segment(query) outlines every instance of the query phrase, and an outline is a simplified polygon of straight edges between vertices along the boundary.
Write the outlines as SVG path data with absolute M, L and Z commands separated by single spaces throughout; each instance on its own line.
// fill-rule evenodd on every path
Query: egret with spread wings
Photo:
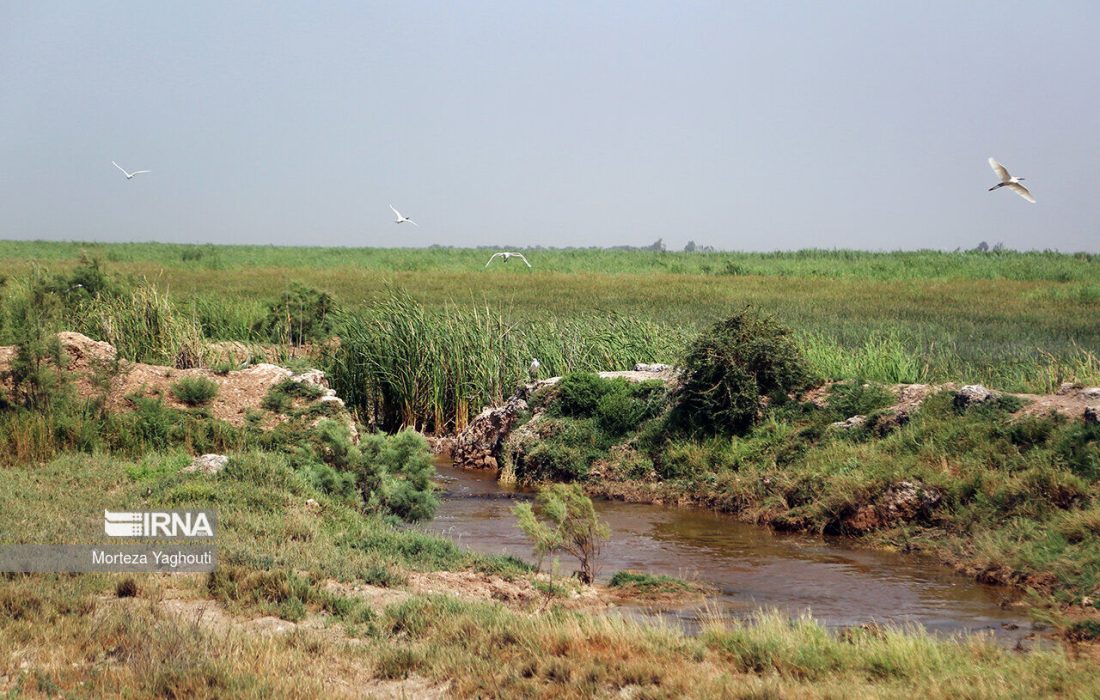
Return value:
M 523 254 L 515 252 L 497 252 L 488 261 L 485 266 L 486 268 L 491 264 L 493 260 L 499 257 L 503 259 L 506 263 L 511 257 L 517 257 L 522 260 L 530 269 L 531 265 Z
M 134 178 L 134 176 L 145 173 L 150 173 L 150 170 L 142 170 L 131 172 L 127 171 L 116 163 L 117 162 L 112 161 L 112 164 L 121 171 L 125 175 L 126 179 L 130 180 Z
M 394 213 L 396 217 L 395 223 L 399 224 L 407 222 L 419 227 L 417 223 L 410 218 L 403 216 L 391 203 L 390 208 Z
M 1035 203 L 1036 201 L 1027 188 L 1019 183 L 1025 178 L 1019 178 L 1011 175 L 1005 167 L 990 156 L 988 160 L 991 167 L 1001 180 L 1000 183 L 988 189 L 990 191 L 1003 187 L 1007 187 L 1015 192 L 1030 203 Z

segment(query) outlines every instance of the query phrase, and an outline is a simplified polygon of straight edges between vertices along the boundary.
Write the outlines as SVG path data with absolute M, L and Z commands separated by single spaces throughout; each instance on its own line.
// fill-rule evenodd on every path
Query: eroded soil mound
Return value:
M 218 385 L 217 394 L 207 407 L 215 418 L 240 426 L 244 424 L 248 411 L 260 409 L 264 398 L 274 386 L 287 379 L 318 385 L 322 390 L 321 401 L 336 402 L 340 409 L 344 405 L 328 387 L 323 373 L 317 369 L 297 374 L 286 368 L 272 364 L 262 363 L 239 370 L 222 372 L 208 369 L 182 369 L 132 362 L 119 358 L 114 346 L 74 332 L 58 333 L 74 389 L 81 398 L 101 399 L 109 411 L 126 411 L 134 409 L 131 397 L 161 398 L 167 405 L 176 408 L 187 408 L 172 393 L 172 386 L 185 377 L 206 377 Z M 15 346 L 0 346 L 0 375 L 5 389 L 11 390 L 10 378 L 6 376 L 16 355 Z

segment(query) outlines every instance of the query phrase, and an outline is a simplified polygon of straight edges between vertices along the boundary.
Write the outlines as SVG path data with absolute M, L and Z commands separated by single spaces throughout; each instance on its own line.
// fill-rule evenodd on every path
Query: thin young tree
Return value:
M 540 563 L 544 557 L 560 551 L 576 557 L 580 565 L 580 579 L 587 584 L 594 582 L 598 569 L 598 561 L 602 546 L 610 537 L 610 528 L 597 514 L 591 500 L 578 484 L 555 484 L 540 490 L 534 505 L 527 503 L 518 504 L 514 510 L 520 528 L 533 542 L 536 555 Z

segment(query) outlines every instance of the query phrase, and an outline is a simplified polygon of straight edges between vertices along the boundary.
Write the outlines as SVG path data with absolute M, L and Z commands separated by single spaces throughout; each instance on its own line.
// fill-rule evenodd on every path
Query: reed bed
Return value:
M 142 284 L 133 288 L 130 293 L 117 295 L 100 295 L 77 309 L 78 313 L 70 314 L 74 329 L 96 339 L 107 342 L 114 346 L 121 357 L 134 361 L 185 368 L 203 366 L 204 333 L 194 318 L 176 306 L 167 293 L 150 284 Z
M 326 364 L 334 388 L 371 423 L 388 430 L 406 426 L 438 433 L 463 429 L 472 415 L 485 405 L 498 403 L 529 378 L 531 359 L 540 360 L 540 377 L 556 376 L 573 371 L 629 370 L 636 362 L 671 362 L 677 358 L 687 335 L 652 323 L 611 314 L 581 318 L 530 321 L 511 315 L 504 308 L 447 306 L 431 310 L 400 291 L 393 291 L 361 313 L 340 313 L 337 323 L 340 342 Z

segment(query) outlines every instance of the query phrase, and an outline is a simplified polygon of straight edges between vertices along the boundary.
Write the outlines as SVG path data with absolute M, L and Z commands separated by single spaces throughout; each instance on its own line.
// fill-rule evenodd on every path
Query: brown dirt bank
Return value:
M 111 345 L 74 332 L 63 332 L 58 334 L 75 390 L 80 397 L 88 399 L 102 399 L 107 410 L 121 412 L 133 410 L 133 405 L 128 396 L 161 397 L 167 406 L 183 409 L 185 405 L 172 396 L 171 387 L 184 377 L 206 377 L 218 385 L 217 396 L 208 404 L 213 417 L 238 426 L 243 426 L 249 409 L 259 409 L 263 399 L 274 385 L 289 378 L 319 385 L 326 390 L 325 401 L 339 401 L 328 387 L 323 374 L 317 370 L 296 374 L 290 370 L 273 364 L 262 363 L 239 370 L 224 372 L 198 368 L 182 369 L 132 362 L 119 358 L 116 349 Z M 0 346 L 0 385 L 5 389 L 12 388 L 7 374 L 16 355 L 15 346 Z

